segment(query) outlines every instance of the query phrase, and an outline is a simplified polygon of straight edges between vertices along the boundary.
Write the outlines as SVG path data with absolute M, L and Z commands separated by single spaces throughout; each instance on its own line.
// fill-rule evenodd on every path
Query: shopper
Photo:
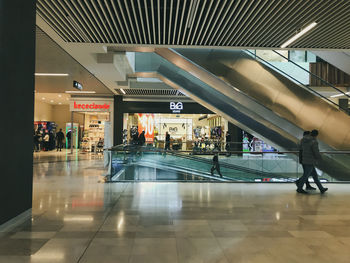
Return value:
M 57 131 L 56 137 L 57 147 L 57 151 L 61 151 L 61 150 L 63 146 L 64 136 L 64 132 L 63 134 L 62 129 L 60 129 L 58 133 Z
M 227 153 L 228 151 L 227 156 L 231 156 L 230 149 L 231 151 L 231 136 L 228 130 L 226 133 L 226 142 L 225 149 Z
M 71 148 L 71 130 L 69 130 L 66 135 L 66 137 L 68 144 L 68 149 Z
M 144 146 L 145 142 L 145 131 L 142 131 L 138 138 L 138 141 L 140 146 Z
M 136 131 L 133 135 L 132 140 L 133 138 L 132 142 L 134 145 L 138 145 L 138 141 L 139 137 L 138 131 Z
M 170 135 L 167 131 L 165 137 L 165 146 L 164 150 L 170 150 Z
M 301 146 L 304 140 L 305 136 L 310 136 L 310 131 L 304 131 L 303 136 L 304 137 L 300 140 L 299 147 L 299 163 L 302 165 L 303 169 L 303 173 L 305 173 L 305 168 L 303 163 L 302 162 L 302 151 Z M 307 180 L 305 181 L 306 185 L 306 190 L 315 190 L 317 189 L 311 186 L 309 181 L 307 177 Z M 295 181 L 295 183 L 298 187 L 299 180 L 299 179 Z
M 40 135 L 39 131 L 36 131 L 34 137 L 34 147 L 35 145 L 34 149 L 36 152 L 40 151 L 40 143 L 42 139 L 41 135 Z
M 223 177 L 220 170 L 220 166 L 218 158 L 218 153 L 215 153 L 213 159 L 212 158 L 213 164 L 211 168 L 211 173 L 212 177 L 213 175 L 214 170 L 216 170 L 222 179 L 222 177 Z
M 49 143 L 50 137 L 48 132 L 46 132 L 43 138 L 44 146 L 44 151 L 48 151 L 49 149 Z
M 320 153 L 317 140 L 318 132 L 317 130 L 312 130 L 310 134 L 305 136 L 302 141 L 300 147 L 302 151 L 302 163 L 304 168 L 304 172 L 303 176 L 299 180 L 298 185 L 297 192 L 305 194 L 309 192 L 303 190 L 304 183 L 305 183 L 309 176 L 312 176 L 314 181 L 318 187 L 321 193 L 322 194 L 328 190 L 328 188 L 324 188 L 320 182 L 317 173 L 315 169 L 315 165 L 321 161 L 322 161 L 322 157 Z

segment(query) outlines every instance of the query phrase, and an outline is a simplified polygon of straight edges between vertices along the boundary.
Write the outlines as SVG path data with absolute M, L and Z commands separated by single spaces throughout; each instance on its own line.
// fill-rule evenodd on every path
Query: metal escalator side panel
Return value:
M 328 145 L 335 149 L 343 150 L 350 149 L 350 140 L 348 140 L 350 132 L 350 117 L 330 104 L 301 87 L 263 64 L 256 61 L 242 51 L 234 50 L 202 50 L 198 51 L 190 49 L 179 49 L 175 50 L 191 61 L 213 74 L 218 76 L 230 85 L 238 88 L 243 92 L 261 103 L 282 117 L 304 130 L 318 129 L 320 132 L 320 139 Z

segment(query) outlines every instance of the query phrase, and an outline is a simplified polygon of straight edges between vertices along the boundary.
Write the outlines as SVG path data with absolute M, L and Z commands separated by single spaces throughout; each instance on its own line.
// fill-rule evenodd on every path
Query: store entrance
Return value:
M 111 133 L 110 114 L 109 112 L 79 112 L 84 114 L 84 124 L 81 128 L 81 131 L 79 135 L 79 144 L 81 152 L 86 153 L 102 153 L 105 143 L 105 139 L 111 137 Z
M 170 136 L 170 148 L 173 150 L 193 150 L 193 147 L 211 147 L 213 148 L 220 144 L 224 139 L 225 133 L 228 128 L 228 121 L 216 114 L 166 114 L 126 113 L 124 116 L 124 126 L 123 140 L 124 144 L 130 143 L 134 143 L 135 139 L 142 131 L 145 131 L 146 144 L 159 148 L 164 148 L 167 132 Z

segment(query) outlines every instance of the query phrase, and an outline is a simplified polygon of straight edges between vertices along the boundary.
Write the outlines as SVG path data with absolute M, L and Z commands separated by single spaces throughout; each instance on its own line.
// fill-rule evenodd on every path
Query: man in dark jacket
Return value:
M 315 169 L 315 165 L 323 159 L 319 151 L 318 143 L 316 138 L 318 135 L 318 131 L 313 129 L 309 135 L 311 136 L 307 135 L 302 139 L 300 147 L 302 151 L 302 163 L 304 166 L 304 174 L 299 180 L 297 192 L 300 193 L 308 193 L 303 190 L 303 186 L 310 175 L 312 176 L 321 193 L 322 194 L 328 190 L 328 188 L 324 188 L 320 182 L 317 173 Z
M 170 150 L 170 135 L 167 131 L 166 133 L 165 140 L 165 146 L 164 150 Z
M 138 141 L 140 146 L 143 146 L 145 143 L 145 131 L 142 131 L 140 135 L 139 136 Z
M 221 173 L 220 168 L 218 157 L 218 153 L 215 153 L 214 157 L 213 158 L 213 166 L 211 168 L 211 175 L 213 176 L 214 169 L 215 171 L 216 169 L 221 178 L 223 177 Z
M 58 133 L 57 131 L 56 137 L 57 147 L 57 151 L 61 151 L 62 147 L 63 147 L 64 133 L 63 134 L 62 129 L 60 129 Z
M 310 131 L 304 131 L 303 136 L 303 137 L 300 142 L 299 147 L 299 162 L 302 166 L 303 167 L 303 171 L 305 172 L 305 168 L 303 163 L 302 162 L 302 152 L 303 154 L 301 147 L 301 145 L 305 137 L 306 136 L 310 136 Z M 311 186 L 309 180 L 308 182 L 308 178 L 305 182 L 306 186 L 306 190 L 315 190 L 317 189 Z M 298 188 L 299 179 L 295 181 L 295 183 L 297 186 Z

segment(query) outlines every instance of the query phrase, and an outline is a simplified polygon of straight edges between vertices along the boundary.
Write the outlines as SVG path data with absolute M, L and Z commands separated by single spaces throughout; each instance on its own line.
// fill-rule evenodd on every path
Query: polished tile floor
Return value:
M 99 182 L 104 171 L 101 158 L 77 161 L 59 162 L 41 162 L 34 164 L 34 190 L 32 219 L 20 226 L 15 230 L 0 237 L 0 262 L 8 263 L 19 262 L 143 262 L 161 263 L 174 262 L 255 262 L 260 263 L 269 262 L 318 262 L 350 262 L 350 187 L 346 184 L 328 184 L 330 190 L 324 196 L 316 192 L 307 196 L 296 194 L 294 184 L 192 183 L 121 183 L 107 184 Z

